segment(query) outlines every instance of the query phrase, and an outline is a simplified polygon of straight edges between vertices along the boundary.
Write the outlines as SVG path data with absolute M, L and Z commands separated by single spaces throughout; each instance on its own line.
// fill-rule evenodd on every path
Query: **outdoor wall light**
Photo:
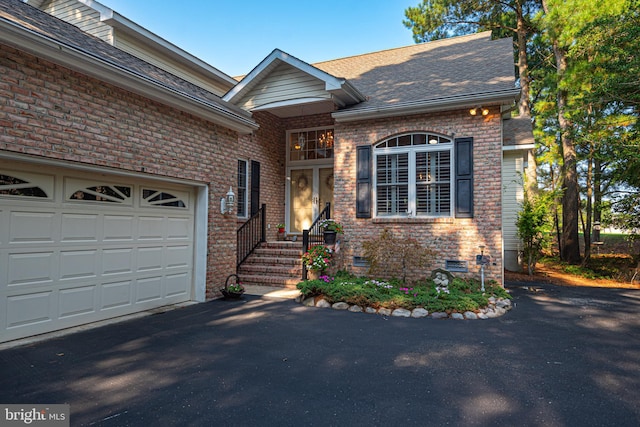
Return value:
M 222 214 L 228 214 L 232 211 L 235 204 L 235 195 L 233 191 L 231 186 L 228 192 L 227 191 L 226 197 L 222 197 L 220 203 L 220 209 Z
M 486 116 L 489 114 L 489 110 L 488 109 L 481 106 L 480 106 L 472 108 L 469 112 L 471 114 L 469 115 L 475 116 L 479 114 L 483 115 L 481 116 Z

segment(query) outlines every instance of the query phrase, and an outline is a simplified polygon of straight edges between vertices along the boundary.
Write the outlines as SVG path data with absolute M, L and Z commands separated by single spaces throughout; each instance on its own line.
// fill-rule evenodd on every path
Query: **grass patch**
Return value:
M 456 278 L 445 288 L 436 286 L 431 280 L 425 280 L 409 286 L 398 280 L 383 281 L 362 277 L 357 277 L 345 272 L 339 272 L 335 277 L 323 276 L 319 279 L 300 282 L 297 287 L 305 297 L 323 296 L 330 304 L 340 301 L 365 307 L 397 309 L 402 308 L 410 310 L 419 307 L 425 308 L 430 312 L 455 312 L 476 311 L 487 306 L 489 297 L 504 298 L 510 298 L 509 294 L 501 286 L 494 282 L 485 285 L 485 292 L 481 293 L 481 285 L 479 281 Z

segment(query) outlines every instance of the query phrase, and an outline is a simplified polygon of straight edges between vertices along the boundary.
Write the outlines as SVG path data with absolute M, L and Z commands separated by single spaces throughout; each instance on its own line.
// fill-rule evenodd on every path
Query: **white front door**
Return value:
M 293 234 L 300 233 L 304 230 L 309 228 L 322 209 L 329 203 L 333 203 L 333 168 L 324 166 L 314 166 L 305 168 L 290 168 L 288 183 L 289 183 L 287 218 L 286 222 L 289 227 L 288 232 Z

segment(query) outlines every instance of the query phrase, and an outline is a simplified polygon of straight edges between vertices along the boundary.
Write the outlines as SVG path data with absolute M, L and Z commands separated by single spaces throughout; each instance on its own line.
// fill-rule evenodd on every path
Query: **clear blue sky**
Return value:
M 158 0 L 97 0 L 101 3 L 168 41 L 232 76 L 246 74 L 274 49 L 278 48 L 306 62 L 310 63 L 414 44 L 411 31 L 402 24 L 405 8 L 419 4 L 421 0 L 317 0 L 313 1 L 297 0 L 184 0 L 180 1 Z

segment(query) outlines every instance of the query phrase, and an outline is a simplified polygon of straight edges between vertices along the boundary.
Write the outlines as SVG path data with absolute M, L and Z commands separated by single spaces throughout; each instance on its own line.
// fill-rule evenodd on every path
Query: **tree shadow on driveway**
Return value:
M 580 425 L 638 425 L 640 421 L 639 395 L 640 383 L 640 291 L 511 284 L 515 308 L 502 318 L 472 321 L 399 318 L 306 307 L 289 300 L 249 297 L 241 301 L 212 301 L 0 352 L 0 403 L 70 403 L 72 425 L 381 425 L 532 425 L 557 426 Z

